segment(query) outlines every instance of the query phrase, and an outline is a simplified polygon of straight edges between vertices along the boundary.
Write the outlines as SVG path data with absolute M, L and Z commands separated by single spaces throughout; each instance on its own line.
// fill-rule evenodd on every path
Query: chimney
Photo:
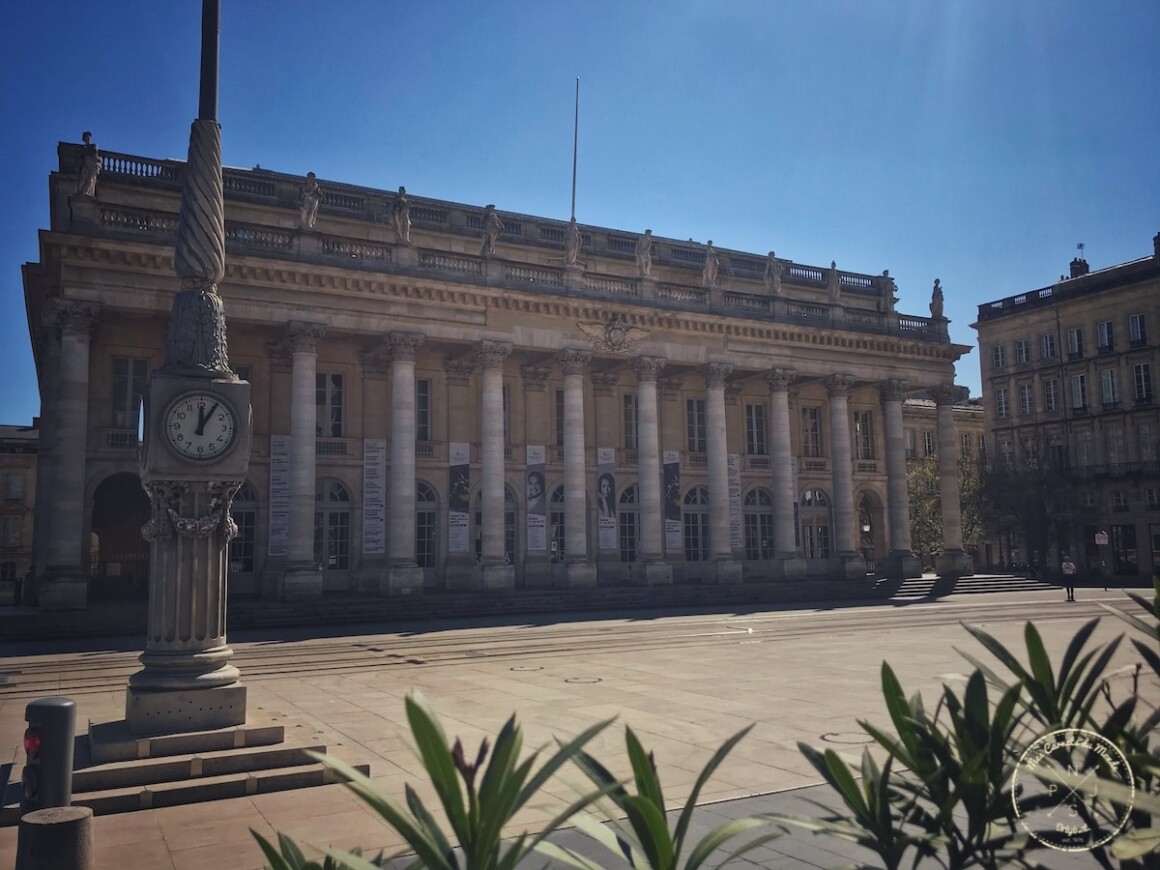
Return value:
M 1153 237 L 1154 249 L 1154 258 L 1160 259 L 1160 233 L 1158 233 Z
M 1090 271 L 1088 262 L 1084 259 L 1076 257 L 1070 262 L 1070 277 L 1073 279 L 1086 275 Z

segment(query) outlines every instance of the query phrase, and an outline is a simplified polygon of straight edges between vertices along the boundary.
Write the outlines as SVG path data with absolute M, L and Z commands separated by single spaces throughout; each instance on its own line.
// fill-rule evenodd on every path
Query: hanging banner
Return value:
M 596 496 L 598 523 L 598 548 L 608 550 L 617 549 L 616 507 L 615 448 L 597 448 L 597 471 Z
M 731 549 L 736 553 L 741 552 L 744 547 L 742 520 L 740 465 L 740 454 L 728 454 L 728 483 Z
M 448 553 L 463 554 L 470 553 L 469 526 L 470 466 L 470 444 L 462 442 L 452 442 L 449 446 L 449 476 Z
M 665 524 L 665 548 L 675 555 L 680 552 L 682 545 L 681 506 L 679 451 L 663 451 L 663 508 Z
M 288 552 L 288 518 L 290 502 L 289 470 L 290 436 L 270 436 L 270 483 L 268 556 L 286 556 Z
M 527 548 L 529 552 L 541 552 L 547 550 L 546 524 L 546 492 L 545 473 L 546 451 L 544 445 L 526 445 Z
M 386 464 L 387 444 L 386 439 L 364 439 L 363 513 L 362 550 L 364 555 L 384 555 L 386 550 L 385 517 L 387 474 Z

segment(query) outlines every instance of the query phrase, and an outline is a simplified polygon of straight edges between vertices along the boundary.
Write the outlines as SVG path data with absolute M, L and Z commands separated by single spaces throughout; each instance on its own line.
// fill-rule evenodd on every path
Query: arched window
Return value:
M 351 521 L 350 494 L 340 481 L 332 479 L 320 479 L 316 485 L 315 507 L 314 557 L 324 570 L 339 571 L 348 570 L 350 566 Z
M 229 543 L 229 565 L 231 574 L 253 573 L 255 569 L 257 515 L 257 494 L 255 488 L 247 481 L 242 484 L 234 498 L 231 510 L 231 515 L 237 527 L 237 536 Z
M 549 501 L 548 521 L 550 534 L 550 548 L 553 561 L 562 561 L 565 554 L 565 521 L 564 498 L 564 487 L 561 485 L 552 492 Z
M 515 493 L 505 485 L 504 528 L 505 556 L 509 564 L 515 564 L 516 536 L 515 531 L 515 520 L 517 503 Z M 482 491 L 476 494 L 475 505 L 475 552 L 477 563 L 482 559 Z
M 637 487 L 633 485 L 626 488 L 619 498 L 618 523 L 618 537 L 620 561 L 625 562 L 636 562 L 639 523 Z
M 770 559 L 773 553 L 773 529 L 772 496 L 769 490 L 756 486 L 746 494 L 743 500 L 743 516 L 745 551 L 745 559 L 750 560 Z
M 683 510 L 684 545 L 686 561 L 703 561 L 709 559 L 709 496 L 707 487 L 696 486 L 689 490 L 684 499 Z
M 803 492 L 800 502 L 800 517 L 801 547 L 803 555 L 806 559 L 825 559 L 830 557 L 830 514 L 827 495 L 822 491 L 817 489 L 809 489 Z
M 420 480 L 416 485 L 416 544 L 415 553 L 418 566 L 426 568 L 435 567 L 437 556 L 436 540 L 437 520 L 437 497 L 433 488 Z

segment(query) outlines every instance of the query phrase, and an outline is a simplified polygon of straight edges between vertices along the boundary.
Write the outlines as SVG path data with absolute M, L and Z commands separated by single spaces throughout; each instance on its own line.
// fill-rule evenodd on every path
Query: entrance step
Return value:
M 1019 575 L 974 575 L 960 578 L 940 578 L 934 577 L 912 578 L 902 581 L 890 595 L 891 599 L 917 600 L 917 599 L 942 597 L 952 594 L 979 594 L 999 592 L 1019 592 L 1048 591 L 1061 588 L 1051 582 Z

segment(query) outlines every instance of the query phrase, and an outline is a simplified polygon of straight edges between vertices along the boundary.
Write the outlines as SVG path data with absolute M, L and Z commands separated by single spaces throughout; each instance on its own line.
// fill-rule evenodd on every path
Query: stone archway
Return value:
M 150 503 L 137 474 L 122 472 L 112 475 L 97 486 L 93 496 L 91 520 L 90 599 L 99 600 L 133 598 L 148 599 L 149 546 L 141 534 L 142 526 L 150 519 Z
M 883 559 L 888 552 L 884 526 L 884 509 L 883 502 L 873 490 L 864 490 L 857 494 L 857 536 L 859 552 L 865 561 L 867 573 L 877 574 L 876 559 Z

